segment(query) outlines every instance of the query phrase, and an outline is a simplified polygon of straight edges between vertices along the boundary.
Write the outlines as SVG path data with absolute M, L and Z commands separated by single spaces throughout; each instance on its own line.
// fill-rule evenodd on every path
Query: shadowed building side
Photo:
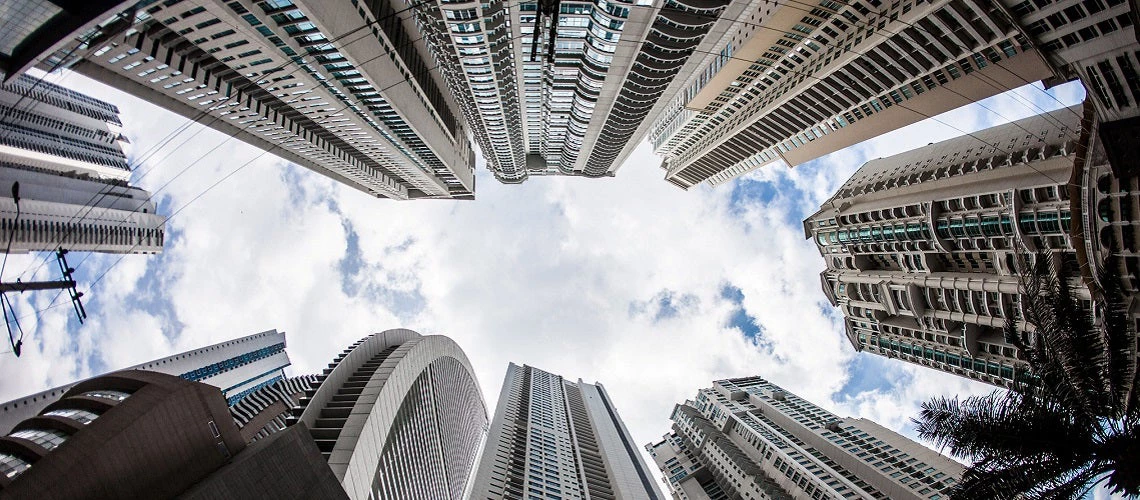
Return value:
M 20 422 L 6 437 L 0 438 L 0 491 L 5 497 L 51 499 L 82 498 L 170 498 L 183 491 L 221 466 L 246 446 L 229 417 L 226 401 L 215 387 L 160 373 L 131 370 L 114 373 L 76 384 L 38 416 Z
M 221 389 L 229 404 L 233 405 L 249 393 L 284 378 L 284 368 L 292 364 L 285 350 L 285 333 L 273 330 L 235 339 L 124 368 L 124 370 L 145 370 L 179 376 L 188 380 L 203 382 Z M 51 389 L 0 404 L 0 432 L 7 432 L 18 422 L 36 415 L 47 406 L 58 399 L 75 384 L 70 384 Z

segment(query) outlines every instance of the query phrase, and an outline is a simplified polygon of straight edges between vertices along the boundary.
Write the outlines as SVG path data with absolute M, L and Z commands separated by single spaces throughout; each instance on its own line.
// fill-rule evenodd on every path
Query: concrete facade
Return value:
M 162 373 L 127 369 L 78 383 L 38 415 L 20 422 L 10 434 L 0 438 L 0 498 L 77 498 L 158 499 L 162 498 L 217 499 L 273 498 L 280 499 L 324 499 L 347 498 L 302 424 L 278 433 L 247 447 L 232 419 L 218 388 Z
M 1140 116 L 1140 47 L 1135 4 L 1126 0 L 1053 1 L 1033 0 L 1003 0 L 999 3 L 1019 25 L 1023 31 L 1041 51 L 1056 75 L 1055 80 L 1080 79 L 1088 91 L 1091 103 L 1101 121 L 1111 122 Z
M 229 404 L 233 405 L 246 394 L 283 378 L 285 368 L 291 364 L 285 349 L 285 333 L 274 330 L 243 337 L 124 368 L 124 370 L 144 370 L 179 376 L 185 379 L 205 383 L 221 389 Z M 9 430 L 17 423 L 35 415 L 54 402 L 76 384 L 69 384 L 40 392 L 26 397 L 0 404 L 0 433 Z
M 463 121 L 455 117 L 457 107 L 442 87 L 426 53 L 408 49 L 409 33 L 399 18 L 387 15 L 390 2 L 368 2 L 367 9 L 323 2 L 270 0 L 226 2 L 211 0 L 184 0 L 176 2 L 126 2 L 108 12 L 94 28 L 78 33 L 38 64 L 43 69 L 69 68 L 310 169 L 378 197 L 401 199 L 434 198 L 470 199 L 474 189 L 474 159 Z
M 917 443 L 865 419 L 841 418 L 759 377 L 715 381 L 712 387 L 700 390 L 695 399 L 676 406 L 672 414 L 673 430 L 660 442 L 646 445 L 669 485 L 674 499 L 696 500 L 730 498 L 773 499 L 914 499 L 941 500 L 963 472 L 965 467 Z
M 1051 76 L 1048 66 L 1010 19 L 993 13 L 985 4 L 969 1 L 900 2 L 858 1 L 842 4 L 825 0 L 809 6 L 752 2 L 732 32 L 706 59 L 704 69 L 688 77 L 683 94 L 670 97 L 670 104 L 657 119 L 650 136 L 657 153 L 663 156 L 666 180 L 685 189 L 704 181 L 716 185 L 758 167 L 780 160 L 793 166 L 951 109 Z
M 131 370 L 107 375 L 76 384 L 38 416 L 22 421 L 0 441 L 0 495 L 9 498 L 171 498 L 211 473 L 246 447 L 230 419 L 225 400 L 214 387 L 155 372 Z
M 150 193 L 129 185 L 131 172 L 122 148 L 121 123 L 115 106 L 45 81 L 21 75 L 0 85 L 0 187 L 0 246 L 12 241 L 11 252 L 70 250 L 118 253 L 158 253 L 163 249 L 165 217 L 158 215 Z M 11 187 L 19 182 L 19 207 L 11 193 Z
M 1136 199 L 1120 189 L 1103 154 L 1081 154 L 1097 136 L 1081 124 L 1086 110 L 1073 106 L 866 163 L 817 213 L 804 221 L 805 235 L 814 240 L 828 268 L 820 275 L 825 295 L 843 311 L 848 338 L 856 349 L 906 361 L 996 385 L 1013 385 L 1027 365 L 1015 347 L 1005 341 L 1003 329 L 1012 320 L 1021 332 L 1034 330 L 1025 322 L 1020 280 L 1037 254 L 1045 253 L 1058 262 L 1068 261 L 1073 277 L 1080 277 L 1081 269 L 1101 266 L 1111 244 L 1137 248 L 1129 210 L 1115 211 L 1112 201 L 1130 210 Z M 1077 294 L 1086 300 L 1091 297 L 1088 286 L 1078 286 Z M 1128 257 L 1114 261 L 1121 271 L 1128 273 Z M 1095 273 L 1087 272 L 1084 281 L 1095 280 Z M 1124 274 L 1135 289 L 1134 274 Z M 1086 234 L 1091 237 L 1074 240 L 1073 234 Z M 1099 181 L 1104 191 L 1098 193 L 1093 186 Z M 1075 161 L 1088 163 L 1074 170 Z
M 495 415 L 471 493 L 470 499 L 531 498 L 582 499 L 586 498 L 641 499 L 663 498 L 602 385 L 566 381 L 562 377 L 528 366 L 519 366 L 512 363 L 508 369 Z
M 294 421 L 305 423 L 334 474 L 350 498 L 463 498 L 487 427 L 486 407 L 466 356 L 454 342 L 443 336 L 422 336 L 413 331 L 400 329 L 374 334 L 349 347 L 319 376 L 320 386 L 309 393 L 294 410 Z

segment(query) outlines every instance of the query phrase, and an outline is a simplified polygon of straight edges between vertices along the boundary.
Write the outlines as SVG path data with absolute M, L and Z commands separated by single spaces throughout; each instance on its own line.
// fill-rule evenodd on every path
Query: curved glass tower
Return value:
M 468 359 L 456 343 L 443 335 L 423 336 L 411 330 L 395 329 L 371 335 L 352 345 L 333 361 L 319 378 L 322 384 L 301 399 L 291 421 L 304 423 L 350 498 L 413 498 L 458 499 L 462 497 L 475 465 L 479 449 L 488 426 L 486 406 Z

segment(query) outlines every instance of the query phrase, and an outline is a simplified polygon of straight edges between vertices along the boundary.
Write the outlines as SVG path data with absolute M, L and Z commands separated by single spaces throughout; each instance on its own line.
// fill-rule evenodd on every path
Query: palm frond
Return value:
M 1120 415 L 1140 414 L 1140 405 L 1135 394 L 1137 374 L 1137 332 L 1129 317 L 1127 299 L 1119 275 L 1106 265 L 1101 267 L 1099 279 L 1102 291 L 1103 333 L 1106 347 L 1107 371 L 1114 410 Z
M 1105 373 L 1107 362 L 1104 338 L 1094 326 L 1092 313 L 1082 306 L 1063 271 L 1057 269 L 1048 255 L 1038 256 L 1031 276 L 1023 278 L 1024 283 L 1027 321 L 1036 327 L 1030 347 L 1035 352 L 1030 362 L 1035 372 L 1050 383 L 1043 384 L 1043 389 L 1059 391 L 1055 396 L 1073 403 L 1090 415 L 1102 415 L 1108 403 L 1106 396 L 1110 385 Z
M 1089 481 L 1084 473 L 1091 469 L 1088 461 L 1076 463 L 1069 461 L 1052 459 L 1025 460 L 1012 464 L 1006 463 L 995 456 L 977 463 L 965 472 L 959 483 L 950 492 L 951 499 L 1010 499 L 1025 500 L 1032 499 L 1073 500 L 1080 498 Z
M 1081 461 L 1093 456 L 1092 439 L 1085 421 L 1077 414 L 1060 405 L 1052 404 L 1014 392 L 995 391 L 988 395 L 971 397 L 964 400 L 940 398 L 923 403 L 918 419 L 914 419 L 919 436 L 947 449 L 953 455 L 971 460 L 995 458 L 993 460 L 1016 462 L 1046 458 Z

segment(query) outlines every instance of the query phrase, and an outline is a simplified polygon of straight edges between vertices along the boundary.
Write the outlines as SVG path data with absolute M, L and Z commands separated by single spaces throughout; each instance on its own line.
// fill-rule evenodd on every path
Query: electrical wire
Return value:
M 136 166 L 141 166 L 173 139 L 194 124 L 202 124 L 198 121 L 207 116 L 212 116 L 211 120 L 191 136 L 183 141 L 179 146 L 171 149 L 175 150 L 187 143 L 223 117 L 210 115 L 211 108 L 199 110 L 198 115 L 185 122 L 178 128 L 170 133 L 155 146 L 152 146 L 144 156 L 137 161 Z M 112 192 L 116 186 L 111 186 L 95 194 L 65 223 L 67 227 L 54 246 L 58 247 L 62 245 L 81 222 Z M 391 18 L 432 4 L 426 0 L 387 14 L 351 30 L 333 39 L 329 39 L 326 43 L 338 43 L 345 38 Z M 294 70 L 283 76 L 290 76 L 304 68 L 304 63 L 299 62 L 286 58 L 282 64 L 263 73 L 268 74 L 276 73 L 290 65 L 297 66 Z M 220 147 L 234 137 L 239 131 L 235 131 L 215 147 L 198 159 L 203 158 Z M 139 182 L 153 171 L 159 163 L 155 162 L 138 177 L 133 182 Z M 45 255 L 40 262 L 32 272 L 33 276 L 48 263 L 50 255 Z M 147 198 L 131 213 L 136 212 L 163 189 L 150 192 Z M 213 109 L 239 97 L 235 94 L 213 104 Z M 346 46 L 368 37 L 370 33 L 366 32 L 359 37 L 344 44 Z M 20 273 L 21 277 L 25 275 L 31 267 L 31 264 Z M 422 37 L 407 43 L 413 43 L 422 39 Z M 404 48 L 402 43 L 396 48 Z M 169 186 L 170 180 L 163 187 Z M 374 56 L 370 61 L 379 58 Z M 232 24 L 226 23 L 232 28 Z M 179 175 L 185 172 L 185 168 Z M 123 225 L 122 221 L 119 226 Z

